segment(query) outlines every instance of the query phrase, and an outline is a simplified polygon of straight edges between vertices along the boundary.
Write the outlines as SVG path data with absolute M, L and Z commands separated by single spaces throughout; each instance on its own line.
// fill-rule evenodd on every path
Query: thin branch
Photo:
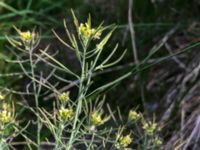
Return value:
M 135 39 L 135 33 L 133 21 L 132 17 L 133 19 L 132 14 L 133 4 L 133 0 L 129 0 L 129 4 L 128 15 L 128 21 L 129 27 L 131 38 L 132 48 L 133 52 L 133 56 L 135 64 L 138 64 L 139 63 L 137 51 Z

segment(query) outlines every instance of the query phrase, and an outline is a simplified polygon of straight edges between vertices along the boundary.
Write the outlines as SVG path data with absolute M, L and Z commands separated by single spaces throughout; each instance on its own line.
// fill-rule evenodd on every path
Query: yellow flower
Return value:
M 12 121 L 13 119 L 12 113 L 11 112 L 6 110 L 2 110 L 0 113 L 0 121 L 3 123 L 7 123 Z
M 62 102 L 68 102 L 70 98 L 69 96 L 70 92 L 65 92 L 61 94 L 58 96 L 58 99 Z
M 108 116 L 102 117 L 103 113 L 103 111 L 97 112 L 99 111 L 94 111 L 93 113 L 92 111 L 91 117 L 91 121 L 92 125 L 97 126 L 101 125 L 108 121 L 110 118 L 110 116 Z
M 31 41 L 32 37 L 32 35 L 30 31 L 25 31 L 27 32 L 20 32 L 19 34 L 22 41 L 27 41 L 25 42 Z
M 90 31 L 90 34 L 92 38 L 96 39 L 100 39 L 100 37 L 102 33 L 102 32 L 99 28 L 98 32 L 97 29 L 92 28 Z
M 124 130 L 123 126 L 121 129 L 121 126 L 118 130 L 117 134 L 116 135 L 116 139 L 117 143 L 115 145 L 116 148 L 119 149 L 128 149 L 128 147 L 131 143 L 132 142 L 131 133 L 128 134 L 124 136 L 123 137 L 122 133 Z
M 162 145 L 162 143 L 161 139 L 158 138 L 158 137 L 154 137 L 156 138 L 152 139 L 152 145 L 156 147 L 158 147 Z
M 131 144 L 132 140 L 132 139 L 130 135 L 131 134 L 124 136 L 123 136 L 119 139 L 119 143 L 121 147 L 126 148 Z
M 9 110 L 10 108 L 10 107 L 7 103 L 3 103 L 2 106 L 2 110 Z
M 134 122 L 139 120 L 140 118 L 141 120 L 142 115 L 141 114 L 136 112 L 137 111 L 131 110 L 129 112 L 128 119 L 129 121 L 133 121 Z
M 23 32 L 16 27 L 14 26 L 15 29 L 19 35 L 21 40 L 24 44 L 31 43 L 29 42 L 34 41 L 34 39 L 36 35 L 34 32 L 27 31 Z
M 85 25 L 81 23 L 79 27 L 79 34 L 81 35 L 85 38 L 89 38 L 90 36 L 90 30 L 91 30 L 88 24 L 86 22 Z
M 144 132 L 148 135 L 150 135 L 150 136 L 154 134 L 157 129 L 157 123 L 156 123 L 149 121 L 150 122 L 145 122 L 143 125 Z
M 71 120 L 74 116 L 74 112 L 72 108 L 67 108 L 61 107 L 61 109 L 59 111 L 59 118 L 64 121 Z
M 81 23 L 79 27 L 79 35 L 80 35 L 85 39 L 91 38 L 98 39 L 99 39 L 102 33 L 101 34 L 101 30 L 97 31 L 96 29 L 92 28 L 91 27 L 89 24 L 90 23 L 84 23 L 86 24 Z
M 4 100 L 5 97 L 3 97 L 5 96 L 0 93 L 0 100 Z

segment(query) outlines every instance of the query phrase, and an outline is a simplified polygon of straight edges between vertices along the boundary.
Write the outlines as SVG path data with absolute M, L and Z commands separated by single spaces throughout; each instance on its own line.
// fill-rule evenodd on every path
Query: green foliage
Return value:
M 54 33 L 61 43 L 72 50 L 76 55 L 80 65 L 80 75 L 74 72 L 58 60 L 52 55 L 48 53 L 49 46 L 43 50 L 41 49 L 36 53 L 37 46 L 40 40 L 38 34 L 34 31 L 22 31 L 15 27 L 14 27 L 20 38 L 14 39 L 7 36 L 8 41 L 18 51 L 22 52 L 28 59 L 24 59 L 18 55 L 18 62 L 25 75 L 30 78 L 30 85 L 28 85 L 26 94 L 30 95 L 31 92 L 35 103 L 35 107 L 27 105 L 26 108 L 35 114 L 37 127 L 36 137 L 35 141 L 28 138 L 28 136 L 24 133 L 19 133 L 33 142 L 31 145 L 35 145 L 39 150 L 43 142 L 41 138 L 41 135 L 44 131 L 42 127 L 44 126 L 49 130 L 55 141 L 54 145 L 56 150 L 65 148 L 69 150 L 76 147 L 85 147 L 88 149 L 95 149 L 95 147 L 99 146 L 103 148 L 114 147 L 118 149 L 127 149 L 132 142 L 130 135 L 122 136 L 126 125 L 123 125 L 123 131 L 118 131 L 117 137 L 113 137 L 116 129 L 106 123 L 111 121 L 111 115 L 105 115 L 103 108 L 104 100 L 101 99 L 103 93 L 98 92 L 104 90 L 107 88 L 118 83 L 129 75 L 132 71 L 110 83 L 104 85 L 92 91 L 90 86 L 94 84 L 93 79 L 93 75 L 96 71 L 105 69 L 113 66 L 119 62 L 124 56 L 126 51 L 124 51 L 120 57 L 113 61 L 110 60 L 117 49 L 119 45 L 116 45 L 112 52 L 102 61 L 100 59 L 105 49 L 104 48 L 109 41 L 113 32 L 116 28 L 114 25 L 105 27 L 101 24 L 96 28 L 92 26 L 91 17 L 89 16 L 86 23 L 80 23 L 72 10 L 74 25 L 76 30 L 76 34 L 72 33 L 69 31 L 65 21 L 64 20 L 64 25 L 70 44 L 66 43 L 54 30 Z M 60 71 L 64 73 L 68 74 L 78 81 L 76 85 L 78 92 L 75 98 L 71 100 L 69 91 L 65 93 L 60 93 L 48 80 L 54 75 L 56 75 L 56 71 Z M 45 108 L 41 107 L 39 101 L 41 96 L 45 90 L 53 92 L 57 95 L 57 100 L 55 100 L 52 111 L 47 111 Z M 54 71 L 48 77 L 44 78 L 37 73 L 38 62 L 43 62 L 52 67 Z M 157 125 L 152 127 L 146 126 L 146 122 L 144 129 L 144 135 L 150 132 L 152 137 L 154 136 Z M 89 142 L 85 141 L 85 139 L 92 140 Z M 64 136 L 66 132 L 69 136 Z M 104 123 L 108 125 L 103 127 Z M 95 93 L 95 97 L 91 96 Z M 102 130 L 99 126 L 103 126 Z M 106 34 L 103 33 L 109 30 Z M 138 118 L 137 121 L 141 119 L 142 118 Z M 47 136 L 46 140 L 49 141 Z M 114 117 L 113 120 L 117 120 Z
M 129 34 L 124 32 L 127 27 L 127 11 L 128 1 L 118 0 L 113 2 L 109 1 L 103 4 L 96 1 L 91 2 L 79 0 L 70 1 L 62 0 L 56 2 L 52 0 L 25 0 L 13 1 L 9 0 L 0 2 L 0 19 L 1 23 L 0 38 L 0 87 L 2 92 L 9 95 L 14 94 L 14 98 L 9 98 L 9 101 L 19 100 L 15 106 L 16 107 L 14 120 L 3 129 L 1 136 L 0 147 L 5 146 L 5 150 L 12 145 L 12 141 L 22 141 L 16 144 L 22 144 L 24 149 L 39 149 L 46 146 L 56 149 L 68 149 L 72 148 L 87 149 L 125 149 L 129 148 L 142 149 L 158 149 L 163 145 L 163 141 L 159 134 L 160 126 L 153 120 L 145 119 L 143 114 L 133 110 L 128 112 L 132 105 L 144 105 L 152 100 L 156 101 L 155 97 L 159 97 L 160 102 L 161 90 L 155 94 L 149 93 L 145 93 L 146 99 L 145 104 L 141 101 L 141 97 L 136 90 L 134 95 L 127 92 L 127 88 L 119 83 L 141 71 L 141 80 L 146 81 L 148 77 L 148 69 L 179 54 L 185 53 L 195 47 L 199 46 L 199 43 L 191 45 L 173 54 L 166 55 L 166 52 L 158 51 L 163 47 L 164 43 L 160 43 L 152 48 L 152 44 L 157 37 L 158 33 L 162 35 L 179 21 L 181 29 L 187 27 L 189 20 L 194 18 L 198 9 L 196 5 L 193 5 L 193 1 L 185 1 L 176 0 L 170 3 L 167 1 L 134 1 L 134 20 L 137 38 L 136 40 L 139 50 L 140 63 L 136 66 L 131 64 L 127 70 L 123 65 L 117 74 L 113 73 L 116 64 L 132 61 L 130 51 L 126 51 L 124 47 L 131 49 L 131 43 L 129 39 Z M 66 49 L 75 55 L 78 63 L 77 67 L 73 68 L 74 59 L 69 65 L 64 54 Z M 73 28 L 68 18 L 70 11 L 65 10 L 70 8 L 75 8 L 75 12 L 72 11 L 72 17 L 74 21 Z M 10 122 L 10 115 L 1 108 L 1 113 L 2 121 L 5 121 L 5 116 Z M 65 38 L 60 31 L 63 25 L 59 18 L 63 16 L 68 16 L 64 20 Z M 112 25 L 104 27 L 102 22 L 99 26 L 100 18 L 104 18 L 104 24 L 109 24 L 113 22 L 118 22 L 119 26 Z M 61 52 L 57 53 L 50 45 L 46 46 L 46 42 L 51 43 L 51 39 L 56 48 L 60 47 Z M 63 90 L 59 88 L 66 84 L 73 87 L 71 91 Z M 116 103 L 118 103 L 122 109 L 122 116 L 120 111 L 116 109 Z M 89 11 L 91 13 L 86 22 L 82 22 Z M 98 75 L 108 71 L 112 75 L 98 76 Z M 56 37 L 61 44 L 57 46 L 54 38 Z M 40 36 L 38 29 L 34 26 L 39 26 L 42 32 Z M 157 60 L 151 63 L 147 62 L 152 58 Z M 13 47 L 7 47 L 7 40 Z M 52 27 L 55 36 L 53 37 L 51 31 Z M 13 31 L 15 36 L 8 36 Z M 104 100 L 112 105 L 105 105 Z M 136 86 L 142 82 L 136 81 Z M 106 101 L 105 94 L 108 94 Z M 134 102 L 129 100 L 134 98 Z M 139 110 L 144 109 L 139 106 Z M 185 19 L 186 16 L 191 19 Z M 16 26 L 13 30 L 13 24 Z M 113 92 L 108 93 L 112 89 Z M 116 44 L 116 41 L 121 43 Z

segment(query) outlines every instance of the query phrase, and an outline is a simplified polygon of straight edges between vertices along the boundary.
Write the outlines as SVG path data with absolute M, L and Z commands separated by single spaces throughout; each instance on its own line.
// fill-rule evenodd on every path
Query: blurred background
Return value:
M 187 47 L 199 41 L 200 27 L 200 1 L 198 0 L 103 0 L 26 0 L 0 0 L 0 73 L 5 74 L 19 72 L 19 67 L 14 63 L 8 63 L 4 60 L 10 60 L 15 57 L 8 46 L 5 36 L 9 34 L 15 35 L 13 25 L 23 30 L 31 30 L 34 28 L 41 33 L 41 43 L 39 47 L 44 48 L 50 43 L 51 51 L 58 51 L 57 59 L 64 63 L 77 72 L 80 71 L 78 67 L 78 63 L 74 54 L 65 47 L 61 45 L 52 32 L 52 28 L 62 37 L 67 39 L 64 30 L 63 23 L 63 19 L 66 19 L 69 26 L 73 24 L 72 20 L 71 9 L 73 9 L 80 22 L 85 22 L 90 12 L 92 20 L 92 26 L 96 26 L 104 20 L 104 25 L 116 24 L 117 28 L 106 48 L 107 54 L 109 54 L 116 43 L 119 43 L 119 52 L 115 55 L 118 56 L 126 49 L 128 50 L 123 60 L 117 65 L 111 69 L 105 70 L 95 78 L 95 86 L 99 86 L 116 78 L 130 70 L 132 66 L 142 61 L 156 45 L 160 48 L 147 63 L 157 62 L 161 59 L 169 55 L 175 54 Z M 200 64 L 200 54 L 199 47 L 197 46 L 192 48 L 186 53 L 174 56 L 161 63 L 158 63 L 130 77 L 114 87 L 107 93 L 106 103 L 110 104 L 114 110 L 117 106 L 121 109 L 122 115 L 127 113 L 129 109 L 137 107 L 141 111 L 148 117 L 156 116 L 156 120 L 164 126 L 163 131 L 163 135 L 166 147 L 177 140 L 182 133 L 182 138 L 192 137 L 194 129 L 200 133 L 200 127 L 195 128 L 199 119 L 200 113 L 200 82 L 199 78 Z M 23 91 L 29 80 L 21 76 L 2 76 L 0 79 L 0 87 L 5 89 L 19 90 Z M 69 87 L 65 84 L 61 84 L 57 89 L 66 90 L 73 90 L 73 87 Z M 134 47 L 135 42 L 137 53 L 137 62 L 133 54 Z M 50 101 L 52 97 L 45 94 L 44 99 Z M 41 105 L 48 107 L 47 101 L 41 101 Z M 42 69 L 48 74 L 49 68 Z M 136 34 L 131 33 L 130 27 Z M 199 139 L 200 134 L 195 137 Z M 184 120 L 181 119 L 184 113 Z M 17 95 L 15 99 L 20 99 Z M 63 75 L 63 78 L 69 78 Z

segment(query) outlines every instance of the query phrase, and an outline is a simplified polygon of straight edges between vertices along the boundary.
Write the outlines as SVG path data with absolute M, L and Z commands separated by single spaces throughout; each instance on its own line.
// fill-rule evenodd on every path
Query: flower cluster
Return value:
M 26 50 L 33 46 L 37 43 L 38 38 L 37 34 L 33 31 L 32 32 L 28 30 L 29 31 L 22 31 L 16 27 L 14 25 L 14 29 L 17 31 L 19 38 L 19 40 L 16 40 L 12 38 L 8 37 L 7 38 L 10 43 L 14 46 L 19 49 L 22 49 L 19 47 L 24 46 L 25 50 Z
M 65 92 L 61 94 L 58 96 L 58 99 L 62 102 L 68 102 L 70 99 L 69 94 L 70 96 L 70 92 Z
M 150 135 L 150 136 L 154 134 L 157 129 L 158 128 L 157 123 L 156 123 L 149 121 L 150 122 L 145 122 L 143 125 L 144 132 L 148 135 Z
M 21 40 L 25 42 L 30 42 L 32 38 L 33 40 L 34 37 L 34 33 L 33 35 L 30 31 L 22 32 L 21 31 L 19 32 L 20 38 Z
M 136 122 L 137 121 L 142 118 L 142 117 L 141 113 L 137 113 L 136 111 L 132 110 L 129 111 L 128 120 L 131 121 Z
M 161 139 L 157 137 L 156 137 L 152 139 L 152 144 L 154 147 L 158 147 L 162 145 L 162 143 L 163 143 Z
M 0 113 L 0 122 L 3 124 L 7 123 L 12 122 L 14 118 L 12 112 L 10 108 L 7 104 L 3 103 L 5 104 L 3 104 L 1 109 L 2 109 Z
M 126 148 L 131 144 L 132 140 L 130 134 L 129 134 L 125 136 L 121 136 L 119 140 L 119 143 L 120 147 L 125 148 Z
M 74 115 L 74 110 L 71 108 L 67 108 L 61 107 L 61 108 L 58 113 L 58 115 L 60 119 L 60 120 L 64 121 L 68 121 L 72 119 L 73 119 Z
M 116 141 L 117 141 L 115 145 L 116 148 L 119 149 L 128 149 L 128 147 L 132 142 L 131 133 L 128 134 L 124 136 L 123 134 L 122 136 L 122 134 L 124 130 L 125 129 L 120 127 L 118 130 L 117 134 L 116 135 Z
M 74 111 L 72 107 L 69 103 L 70 98 L 69 94 L 70 96 L 70 92 L 69 91 L 65 92 L 64 92 L 58 96 L 58 99 L 61 103 L 60 107 L 59 105 L 58 116 L 60 120 L 66 122 L 64 121 L 68 121 L 72 119 L 73 119 L 74 115 Z
M 4 110 L 0 112 L 0 120 L 2 123 L 6 123 L 11 122 L 13 118 L 12 119 L 12 115 L 10 111 Z
M 98 126 L 103 124 L 109 120 L 110 118 L 110 116 L 104 116 L 103 118 L 103 111 L 102 110 L 100 111 L 93 111 L 91 115 L 91 124 L 94 126 Z
M 101 27 L 96 29 L 95 28 L 91 28 L 91 21 L 89 17 L 88 20 L 85 24 L 81 23 L 79 26 L 78 31 L 79 35 L 84 39 L 82 40 L 88 40 L 89 38 L 94 39 L 99 39 L 102 33 L 102 31 Z
M 0 93 L 0 100 L 4 100 L 5 97 L 3 97 L 5 96 Z
M 20 38 L 24 45 L 30 44 L 30 43 L 34 41 L 36 36 L 35 32 L 25 31 L 24 32 L 16 28 L 15 28 L 18 33 Z

